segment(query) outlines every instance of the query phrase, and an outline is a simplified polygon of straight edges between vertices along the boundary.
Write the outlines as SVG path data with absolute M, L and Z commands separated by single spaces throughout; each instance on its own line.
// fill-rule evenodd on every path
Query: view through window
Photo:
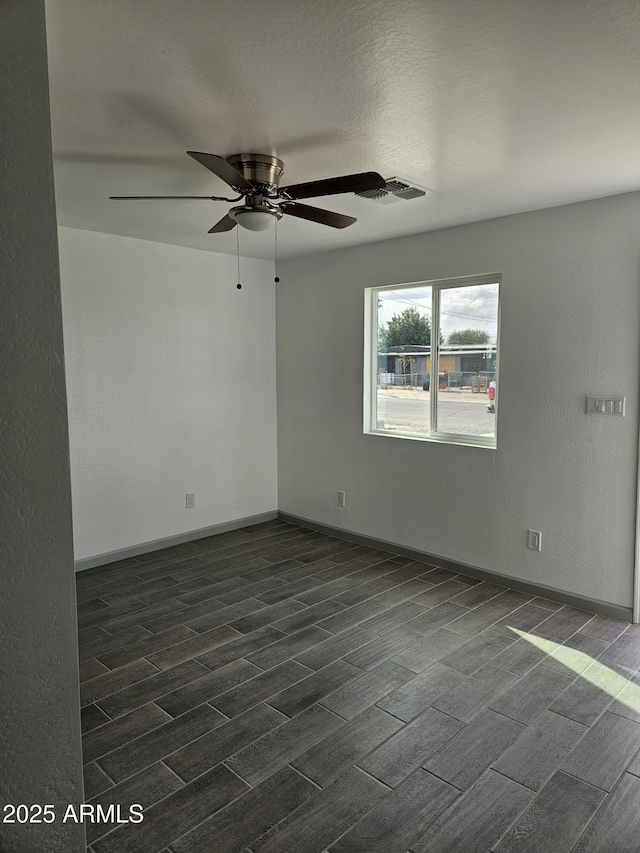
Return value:
M 498 395 L 499 275 L 490 275 L 367 289 L 365 431 L 392 435 L 495 447 Z

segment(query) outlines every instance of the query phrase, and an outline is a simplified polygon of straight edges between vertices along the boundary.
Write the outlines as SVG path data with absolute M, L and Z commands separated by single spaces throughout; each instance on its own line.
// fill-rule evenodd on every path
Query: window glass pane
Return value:
M 497 396 L 496 377 L 498 328 L 498 283 L 444 288 L 440 292 L 440 327 L 442 344 L 439 356 L 437 431 L 442 433 L 489 438 L 495 437 L 495 425 Z
M 413 288 L 382 290 L 377 293 L 377 313 L 378 319 L 377 336 L 377 375 L 375 404 L 377 429 L 386 429 L 395 432 L 429 434 L 430 414 L 430 395 L 429 390 L 432 297 L 431 286 L 420 286 Z

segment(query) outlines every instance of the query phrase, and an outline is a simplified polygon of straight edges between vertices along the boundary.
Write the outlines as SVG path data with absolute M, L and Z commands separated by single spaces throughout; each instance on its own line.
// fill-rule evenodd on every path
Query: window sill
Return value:
M 492 450 L 497 450 L 497 443 L 495 438 L 480 437 L 442 433 L 426 434 L 422 433 L 402 432 L 395 432 L 390 430 L 376 429 L 364 429 L 364 434 L 368 435 L 399 439 L 406 439 L 414 441 L 427 442 L 450 445 L 474 447 Z

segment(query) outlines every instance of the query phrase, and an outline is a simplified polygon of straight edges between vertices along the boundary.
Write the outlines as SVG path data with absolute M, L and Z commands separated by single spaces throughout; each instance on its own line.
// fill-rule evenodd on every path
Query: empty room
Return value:
M 640 618 L 638 482 L 640 355 L 640 8 L 623 0 L 370 0 L 358 4 L 331 0 L 9 0 L 1 4 L 0 315 L 2 319 L 0 511 L 2 730 L 0 853 L 637 853 L 640 834 Z

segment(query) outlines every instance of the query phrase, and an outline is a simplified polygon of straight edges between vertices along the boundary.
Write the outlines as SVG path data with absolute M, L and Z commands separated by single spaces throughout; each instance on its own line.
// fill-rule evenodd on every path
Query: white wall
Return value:
M 0 760 L 0 804 L 52 804 L 58 819 L 53 824 L 0 822 L 0 850 L 21 853 L 26 851 L 80 853 L 86 849 L 84 826 L 61 821 L 67 804 L 83 802 L 77 631 L 71 521 L 71 503 L 62 324 L 51 142 L 44 3 L 40 1 L 9 0 L 0 4 L 0 97 L 4 126 L 0 139 L 0 425 L 0 570 L 2 577 L 0 597 L 0 709 L 2 754 Z
M 59 232 L 70 437 L 75 551 L 76 560 L 277 509 L 275 366 L 275 301 L 272 262 L 241 258 L 242 289 L 238 291 L 236 257 L 62 227 Z M 185 509 L 185 493 L 196 493 L 196 509 Z
M 598 600 L 631 607 L 635 516 L 635 487 L 638 432 L 640 194 L 636 193 L 540 211 L 283 262 L 277 292 L 279 507 L 281 511 Z M 362 435 L 363 291 L 364 287 L 497 271 L 503 274 L 499 434 L 497 451 Z M 624 420 L 585 415 L 585 394 L 625 394 L 628 414 Z M 526 528 L 542 530 L 543 550 L 539 554 L 526 549 Z M 337 489 L 346 490 L 347 508 L 336 507 Z

